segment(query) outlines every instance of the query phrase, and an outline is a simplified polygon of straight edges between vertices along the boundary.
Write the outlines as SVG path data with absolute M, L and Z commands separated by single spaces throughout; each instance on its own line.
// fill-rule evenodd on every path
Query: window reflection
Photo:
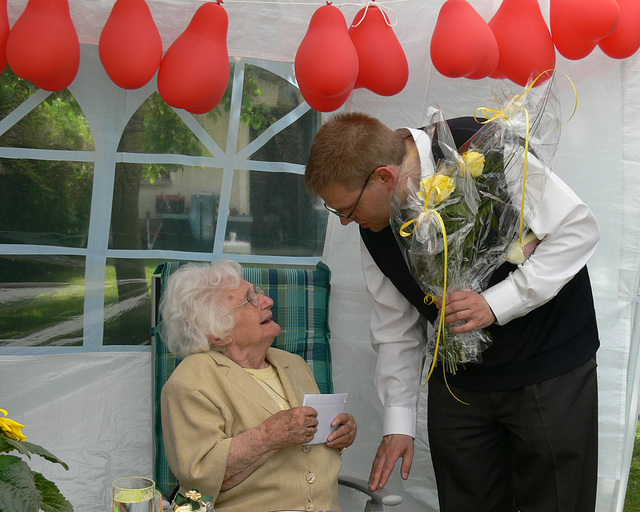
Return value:
M 154 93 L 133 117 L 121 139 L 119 151 L 153 153 L 156 163 L 122 163 L 117 165 L 113 200 L 110 249 L 168 250 L 210 253 L 217 250 L 226 254 L 243 254 L 301 256 L 321 256 L 327 215 L 325 211 L 316 209 L 306 193 L 302 174 L 312 138 L 321 125 L 321 115 L 311 109 L 273 130 L 272 126 L 300 106 L 304 101 L 298 89 L 288 80 L 262 67 L 238 62 L 234 66 L 244 66 L 242 106 L 234 111 L 231 86 L 218 107 L 211 112 L 195 117 L 204 133 L 188 125 Z M 230 125 L 237 126 L 235 148 L 220 147 L 219 143 L 226 142 Z M 184 154 L 183 163 L 165 163 L 170 160 L 162 154 Z M 225 180 L 231 184 L 229 197 L 222 197 Z M 240 123 L 230 123 L 231 115 L 238 115 Z M 217 239 L 222 240 L 223 247 L 214 248 Z M 224 229 L 224 234 L 217 235 L 217 229 Z
M 85 265 L 84 258 L 64 256 L 4 256 L 0 258 L 0 346 L 73 346 L 82 345 L 85 289 L 84 281 Z
M 151 281 L 154 270 L 161 261 L 147 260 L 139 260 L 119 258 L 107 260 L 105 283 L 104 322 L 103 345 L 143 345 L 150 344 L 151 305 L 150 299 Z

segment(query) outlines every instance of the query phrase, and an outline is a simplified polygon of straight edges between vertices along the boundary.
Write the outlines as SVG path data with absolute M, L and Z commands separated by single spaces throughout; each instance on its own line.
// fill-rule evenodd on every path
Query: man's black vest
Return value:
M 594 356 L 599 346 L 596 318 L 590 282 L 586 267 L 583 267 L 559 292 L 554 298 L 522 317 L 514 319 L 503 326 L 495 324 L 486 329 L 491 334 L 493 343 L 483 354 L 483 362 L 479 364 L 467 364 L 465 369 L 460 368 L 456 375 L 446 374 L 449 384 L 463 388 L 490 391 L 510 389 L 532 384 L 559 376 L 585 363 Z M 362 239 L 379 268 L 391 281 L 407 300 L 428 320 L 433 323 L 437 315 L 437 307 L 423 303 L 425 294 L 411 274 L 402 251 L 390 226 L 379 232 L 360 228 Z M 451 119 L 449 123 L 456 145 L 460 147 L 478 130 L 479 124 L 471 117 Z M 516 267 L 508 262 L 497 269 L 491 277 L 489 287 L 506 278 Z M 442 379 L 442 371 L 435 370 L 432 375 Z

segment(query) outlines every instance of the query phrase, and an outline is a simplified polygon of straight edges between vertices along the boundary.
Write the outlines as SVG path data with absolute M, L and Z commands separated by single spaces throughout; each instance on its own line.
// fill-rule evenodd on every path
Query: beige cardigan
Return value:
M 205 495 L 215 496 L 215 512 L 267 512 L 277 510 L 339 511 L 337 478 L 341 467 L 341 459 L 337 450 L 328 448 L 325 444 L 289 447 L 279 451 L 258 468 L 244 481 L 230 490 L 220 492 L 224 475 L 229 447 L 234 436 L 260 424 L 280 409 L 275 402 L 251 375 L 231 360 L 215 351 L 188 356 L 177 367 L 163 388 L 161 398 L 163 436 L 169 465 L 181 484 L 181 491 L 196 489 Z M 312 372 L 301 357 L 271 347 L 267 353 L 267 359 L 277 370 L 292 408 L 301 405 L 305 393 L 319 393 Z

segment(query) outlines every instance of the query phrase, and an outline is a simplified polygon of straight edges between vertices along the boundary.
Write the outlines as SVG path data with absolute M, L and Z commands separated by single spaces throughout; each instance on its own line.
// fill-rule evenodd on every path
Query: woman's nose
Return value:
M 274 300 L 267 295 L 263 294 L 260 295 L 261 299 L 260 304 L 264 309 L 268 309 L 272 307 L 274 303 Z

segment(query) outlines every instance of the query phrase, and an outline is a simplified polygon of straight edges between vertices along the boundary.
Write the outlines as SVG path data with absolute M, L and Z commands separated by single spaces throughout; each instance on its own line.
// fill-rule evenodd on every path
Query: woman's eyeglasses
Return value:
M 230 313 L 232 313 L 242 307 L 248 303 L 255 307 L 259 307 L 259 295 L 264 295 L 264 289 L 259 285 L 255 285 L 253 290 L 249 292 L 247 296 L 247 300 L 246 300 L 231 310 Z
M 381 167 L 386 167 L 386 164 L 381 166 L 377 166 L 369 175 L 363 186 L 354 206 L 348 214 L 341 213 L 341 212 L 331 207 L 324 203 L 324 207 L 330 212 L 342 218 L 351 219 L 353 218 L 353 215 L 358 206 L 358 205 L 367 186 L 377 169 Z

